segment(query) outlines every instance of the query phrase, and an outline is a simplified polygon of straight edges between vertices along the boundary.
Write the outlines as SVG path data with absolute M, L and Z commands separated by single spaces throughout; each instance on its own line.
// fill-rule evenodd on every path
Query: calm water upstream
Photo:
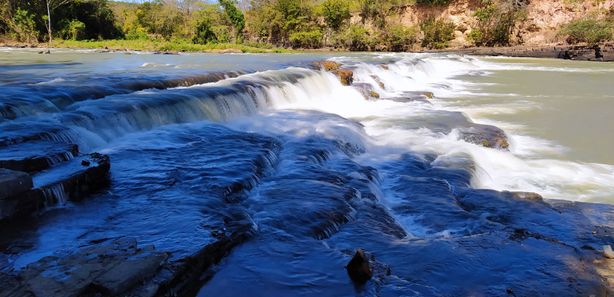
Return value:
M 50 55 L 39 55 L 33 51 L 0 49 L 0 157 L 33 152 L 42 145 L 65 143 L 77 144 L 82 152 L 100 152 L 111 156 L 111 184 L 108 189 L 79 203 L 69 202 L 47 210 L 18 229 L 2 230 L 0 268 L 17 270 L 46 256 L 73 249 L 101 238 L 132 237 L 170 253 L 173 262 L 216 240 L 211 232 L 225 225 L 249 222 L 259 234 L 230 255 L 200 292 L 201 296 L 276 296 L 305 295 L 342 296 L 356 293 L 342 269 L 349 252 L 358 245 L 376 251 L 382 261 L 393 264 L 394 279 L 366 287 L 363 295 L 470 295 L 465 283 L 498 283 L 498 273 L 514 266 L 519 275 L 544 260 L 523 261 L 521 250 L 507 251 L 508 257 L 499 260 L 496 250 L 479 259 L 439 240 L 489 233 L 492 226 L 458 211 L 426 207 L 429 195 L 451 197 L 482 189 L 538 192 L 545 198 L 614 203 L 614 64 L 606 64 L 534 59 L 488 58 L 438 54 L 300 54 L 285 55 L 211 54 L 159 55 L 60 50 Z M 487 148 L 465 136 L 476 129 L 475 123 L 499 127 L 508 135 L 510 150 Z M 354 71 L 354 86 L 343 86 L 335 75 L 311 67 L 312 62 L 331 59 Z M 411 266 L 426 254 L 454 256 L 423 266 Z M 425 284 L 412 282 L 413 273 L 437 271 L 438 267 L 449 271 L 425 276 Z M 376 91 L 380 98 L 367 100 L 360 89 Z M 34 175 L 35 185 L 52 177 Z M 410 208 L 402 195 L 413 195 Z M 435 290 L 428 285 L 433 282 L 442 284 Z M 445 278 L 448 273 L 466 277 Z M 421 240 L 434 240 L 429 247 Z M 466 263 L 475 263 L 469 272 Z

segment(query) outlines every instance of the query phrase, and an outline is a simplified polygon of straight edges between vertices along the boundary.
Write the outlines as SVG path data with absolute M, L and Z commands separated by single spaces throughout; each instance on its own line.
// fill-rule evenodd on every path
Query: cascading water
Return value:
M 120 58 L 134 68 L 106 70 L 115 77 L 100 83 L 91 97 L 70 85 L 84 79 L 68 63 L 61 79 L 48 73 L 26 81 L 33 89 L 67 93 L 65 100 L 39 94 L 37 98 L 19 103 L 0 96 L 0 158 L 13 158 L 30 145 L 61 146 L 56 153 L 42 152 L 50 169 L 33 170 L 34 187 L 44 187 L 44 195 L 50 203 L 64 205 L 71 195 L 56 179 L 92 165 L 75 158 L 77 152 L 100 152 L 111 157 L 110 186 L 87 200 L 41 213 L 39 222 L 7 230 L 0 247 L 10 246 L 0 266 L 25 272 L 52 256 L 115 238 L 135 238 L 139 246 L 151 244 L 168 255 L 168 268 L 159 278 L 181 271 L 187 274 L 203 257 L 219 253 L 227 257 L 200 290 L 202 296 L 352 295 L 431 296 L 470 295 L 475 292 L 503 295 L 502 283 L 530 296 L 540 281 L 556 284 L 575 272 L 563 259 L 574 257 L 579 248 L 567 250 L 565 246 L 588 246 L 581 232 L 591 229 L 581 215 L 555 211 L 530 194 L 499 193 L 491 190 L 533 191 L 554 199 L 612 201 L 614 166 L 565 159 L 565 146 L 526 132 L 521 124 L 498 119 L 493 114 L 511 114 L 540 108 L 539 102 L 494 100 L 519 97 L 507 91 L 485 92 L 498 84 L 483 80 L 506 71 L 557 71 L 551 67 L 536 68 L 480 58 L 438 54 L 367 54 L 341 57 L 315 56 L 282 56 L 281 62 L 258 64 L 261 56 L 237 55 L 248 66 L 239 73 L 209 81 L 196 69 L 180 70 L 202 62 L 205 73 L 235 71 L 235 64 L 222 67 L 209 61 L 209 56 L 188 55 L 168 58 Z M 358 246 L 375 254 L 373 281 L 363 287 L 351 286 L 343 268 Z M 353 71 L 353 85 L 344 86 L 333 73 L 305 66 L 326 57 Z M 170 78 L 148 78 L 131 83 L 143 71 L 160 71 Z M 527 272 L 548 265 L 557 270 L 526 279 Z M 14 80 L 1 80 L 15 92 L 25 88 Z M 551 285 L 547 290 L 565 295 L 568 287 Z M 488 104 L 468 104 L 490 97 Z M 196 280 L 192 292 L 203 284 Z M 590 282 L 590 274 L 578 287 Z M 543 256 L 544 249 L 556 251 Z

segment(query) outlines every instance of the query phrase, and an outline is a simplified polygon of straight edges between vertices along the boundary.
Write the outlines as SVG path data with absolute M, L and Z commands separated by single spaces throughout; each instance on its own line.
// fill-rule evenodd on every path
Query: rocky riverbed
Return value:
M 454 91 L 454 85 L 438 72 L 427 73 L 432 82 L 420 81 L 422 72 L 443 61 L 451 69 L 482 64 L 473 58 L 454 56 L 419 56 L 406 59 L 393 56 L 332 57 L 322 64 L 323 57 L 298 57 L 274 56 L 279 66 L 263 71 L 233 69 L 233 75 L 220 75 L 218 71 L 175 72 L 206 55 L 172 67 L 156 61 L 169 78 L 110 79 L 90 93 L 79 87 L 82 73 L 67 71 L 63 80 L 41 85 L 27 79 L 27 67 L 74 67 L 67 63 L 44 66 L 29 64 L 1 69 L 16 78 L 2 81 L 11 96 L 0 97 L 0 234 L 0 296 L 533 296 L 607 296 L 614 293 L 614 205 L 555 199 L 531 192 L 478 188 L 475 181 L 485 172 L 484 156 L 495 156 L 502 162 L 514 153 L 517 145 L 509 133 L 493 124 L 476 122 L 464 112 L 444 108 L 437 96 Z M 251 61 L 249 55 L 235 58 Z

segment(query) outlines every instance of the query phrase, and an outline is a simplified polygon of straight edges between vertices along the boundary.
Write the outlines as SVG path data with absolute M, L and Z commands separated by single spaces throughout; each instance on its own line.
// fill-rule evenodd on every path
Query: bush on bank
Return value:
M 613 39 L 614 26 L 613 23 L 606 20 L 600 20 L 590 18 L 575 20 L 564 26 L 558 34 L 565 37 L 567 42 L 571 44 L 583 43 L 595 44 L 600 42 L 609 41 Z

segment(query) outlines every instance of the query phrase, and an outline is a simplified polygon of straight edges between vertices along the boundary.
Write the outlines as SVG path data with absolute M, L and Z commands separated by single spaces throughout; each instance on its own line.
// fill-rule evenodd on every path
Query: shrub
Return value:
M 342 32 L 338 35 L 335 44 L 340 47 L 347 49 L 351 51 L 365 51 L 370 49 L 372 41 L 369 31 L 365 27 L 358 25 L 350 25 Z
M 14 16 L 13 20 L 15 25 L 14 28 L 15 34 L 15 38 L 19 41 L 25 41 L 29 43 L 37 39 L 37 33 L 35 25 L 34 15 L 27 11 L 28 10 L 17 9 Z
M 85 35 L 85 29 L 86 27 L 84 23 L 78 20 L 72 20 L 66 24 L 63 30 L 63 38 L 73 40 L 79 40 L 84 39 Z
M 558 34 L 566 36 L 567 43 L 573 44 L 581 42 L 585 42 L 590 44 L 594 44 L 605 41 L 612 40 L 613 36 L 613 29 L 611 24 L 606 21 L 604 21 L 593 19 L 582 19 L 573 21 L 563 27 Z
M 322 3 L 322 13 L 326 22 L 327 26 L 334 30 L 338 30 L 351 16 L 348 1 L 344 0 L 327 0 Z
M 487 2 L 487 6 L 477 9 L 474 15 L 477 21 L 476 27 L 470 32 L 469 37 L 477 46 L 486 46 L 509 45 L 510 41 L 510 36 L 518 19 L 522 18 L 523 12 L 513 5 L 505 5 L 492 2 Z
M 321 31 L 317 30 L 310 31 L 303 31 L 292 33 L 289 38 L 289 40 L 294 48 L 317 48 L 321 46 L 322 42 L 322 38 L 323 36 Z
M 417 31 L 414 27 L 407 27 L 403 25 L 391 25 L 381 34 L 379 42 L 385 47 L 385 50 L 390 51 L 399 52 L 406 51 L 411 48 L 416 41 Z
M 213 42 L 217 42 L 217 38 L 214 31 L 213 31 L 210 20 L 205 18 L 205 19 L 201 21 L 198 25 L 196 29 L 195 35 L 191 41 L 195 44 L 207 44 Z
M 452 22 L 446 21 L 442 19 L 438 19 L 430 18 L 421 23 L 420 26 L 424 36 L 422 40 L 422 45 L 423 47 L 439 49 L 447 47 L 450 40 L 454 39 L 454 30 L 455 26 Z

